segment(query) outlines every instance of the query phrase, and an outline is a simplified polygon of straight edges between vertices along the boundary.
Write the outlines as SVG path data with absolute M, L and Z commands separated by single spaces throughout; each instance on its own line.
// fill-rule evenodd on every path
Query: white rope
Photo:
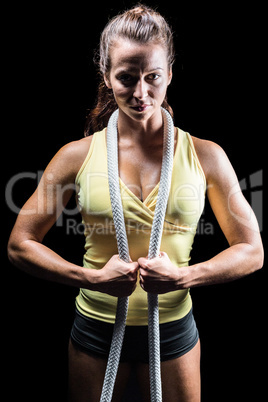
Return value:
M 119 256 L 124 262 L 129 262 L 129 253 L 119 182 L 118 159 L 118 144 L 117 123 L 119 110 L 116 110 L 109 119 L 107 130 L 107 148 L 108 170 L 109 188 Z M 150 259 L 159 255 L 163 227 L 171 180 L 173 164 L 174 142 L 174 127 L 172 119 L 170 115 L 166 110 L 162 108 L 162 112 L 164 123 L 164 139 L 163 156 L 159 189 L 158 194 L 150 239 L 148 258 Z M 162 402 L 161 374 L 160 347 L 159 325 L 158 295 L 152 294 L 148 294 L 148 325 L 149 347 L 150 389 L 152 402 Z M 112 340 L 104 381 L 100 402 L 110 402 L 112 398 L 114 385 L 118 369 L 124 336 L 128 305 L 128 297 L 118 298 L 117 310 Z

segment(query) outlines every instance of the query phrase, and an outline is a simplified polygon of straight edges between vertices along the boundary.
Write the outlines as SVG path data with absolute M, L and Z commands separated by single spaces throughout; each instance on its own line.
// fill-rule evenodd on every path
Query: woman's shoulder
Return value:
M 61 148 L 56 154 L 49 164 L 47 168 L 52 168 L 53 170 L 64 171 L 65 175 L 70 177 L 75 178 L 87 155 L 92 141 L 93 136 L 90 136 L 74 141 L 68 143 Z
M 222 173 L 223 169 L 230 165 L 230 162 L 225 152 L 221 146 L 214 142 L 209 140 L 202 139 L 195 137 L 191 136 L 195 149 L 197 155 L 199 159 L 201 165 L 207 178 L 210 176 L 214 176 L 218 174 Z
M 77 161 L 77 162 L 81 159 L 85 159 L 86 156 L 89 150 L 92 140 L 93 136 L 89 136 L 84 138 L 70 142 L 64 145 L 59 151 L 62 157 L 72 158 L 74 162 Z

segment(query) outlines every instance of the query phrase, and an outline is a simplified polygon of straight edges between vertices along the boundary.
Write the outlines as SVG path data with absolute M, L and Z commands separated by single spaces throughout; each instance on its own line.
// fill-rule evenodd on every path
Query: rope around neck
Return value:
M 165 109 L 161 108 L 164 124 L 163 158 L 161 170 L 160 183 L 154 215 L 149 245 L 148 258 L 151 259 L 159 255 L 165 215 L 170 188 L 173 164 L 174 142 L 174 127 L 172 119 L 170 115 Z M 118 249 L 120 259 L 126 262 L 130 262 L 128 244 L 121 197 L 119 180 L 118 159 L 118 141 L 117 124 L 119 111 L 117 109 L 110 117 L 107 128 L 107 149 L 108 171 L 109 188 Z M 151 402 L 162 402 L 160 351 L 159 318 L 158 303 L 158 295 L 152 294 L 148 294 L 148 322 L 149 356 Z M 100 402 L 109 402 L 112 400 L 113 390 L 118 369 L 125 330 L 128 307 L 128 297 L 122 297 L 118 299 L 116 316 L 113 335 L 106 370 Z

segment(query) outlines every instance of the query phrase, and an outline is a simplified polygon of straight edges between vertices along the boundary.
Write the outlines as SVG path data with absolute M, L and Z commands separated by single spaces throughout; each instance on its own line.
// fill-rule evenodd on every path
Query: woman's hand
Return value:
M 111 295 L 117 297 L 123 297 L 128 296 L 132 294 L 136 287 L 137 277 L 137 272 L 139 268 L 138 262 L 133 262 L 127 263 L 121 260 L 118 255 L 114 255 L 101 270 L 96 270 L 96 278 L 95 283 L 94 290 Z
M 178 290 L 178 285 L 180 277 L 180 272 L 178 268 L 172 264 L 168 256 L 165 252 L 161 252 L 158 257 L 149 260 L 148 258 L 139 258 L 138 261 L 140 268 L 140 285 L 146 292 L 150 293 L 161 294 L 173 291 Z

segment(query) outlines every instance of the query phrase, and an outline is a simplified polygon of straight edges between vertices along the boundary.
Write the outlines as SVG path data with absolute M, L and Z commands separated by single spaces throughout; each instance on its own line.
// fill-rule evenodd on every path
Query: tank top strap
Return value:
M 195 149 L 192 137 L 189 133 L 178 128 L 178 142 L 175 153 L 174 158 L 174 169 L 180 169 L 182 166 L 188 170 L 193 170 L 198 171 L 202 178 L 205 187 L 206 184 L 206 179 L 205 174 L 202 167 Z
M 90 161 L 90 171 L 95 170 L 93 171 L 99 172 L 103 171 L 105 166 L 105 170 L 107 171 L 107 164 L 106 141 L 106 127 L 102 131 L 94 133 L 92 136 L 92 140 L 86 157 L 83 163 L 76 176 L 75 183 L 78 184 L 80 180 L 81 176 L 88 166 Z

